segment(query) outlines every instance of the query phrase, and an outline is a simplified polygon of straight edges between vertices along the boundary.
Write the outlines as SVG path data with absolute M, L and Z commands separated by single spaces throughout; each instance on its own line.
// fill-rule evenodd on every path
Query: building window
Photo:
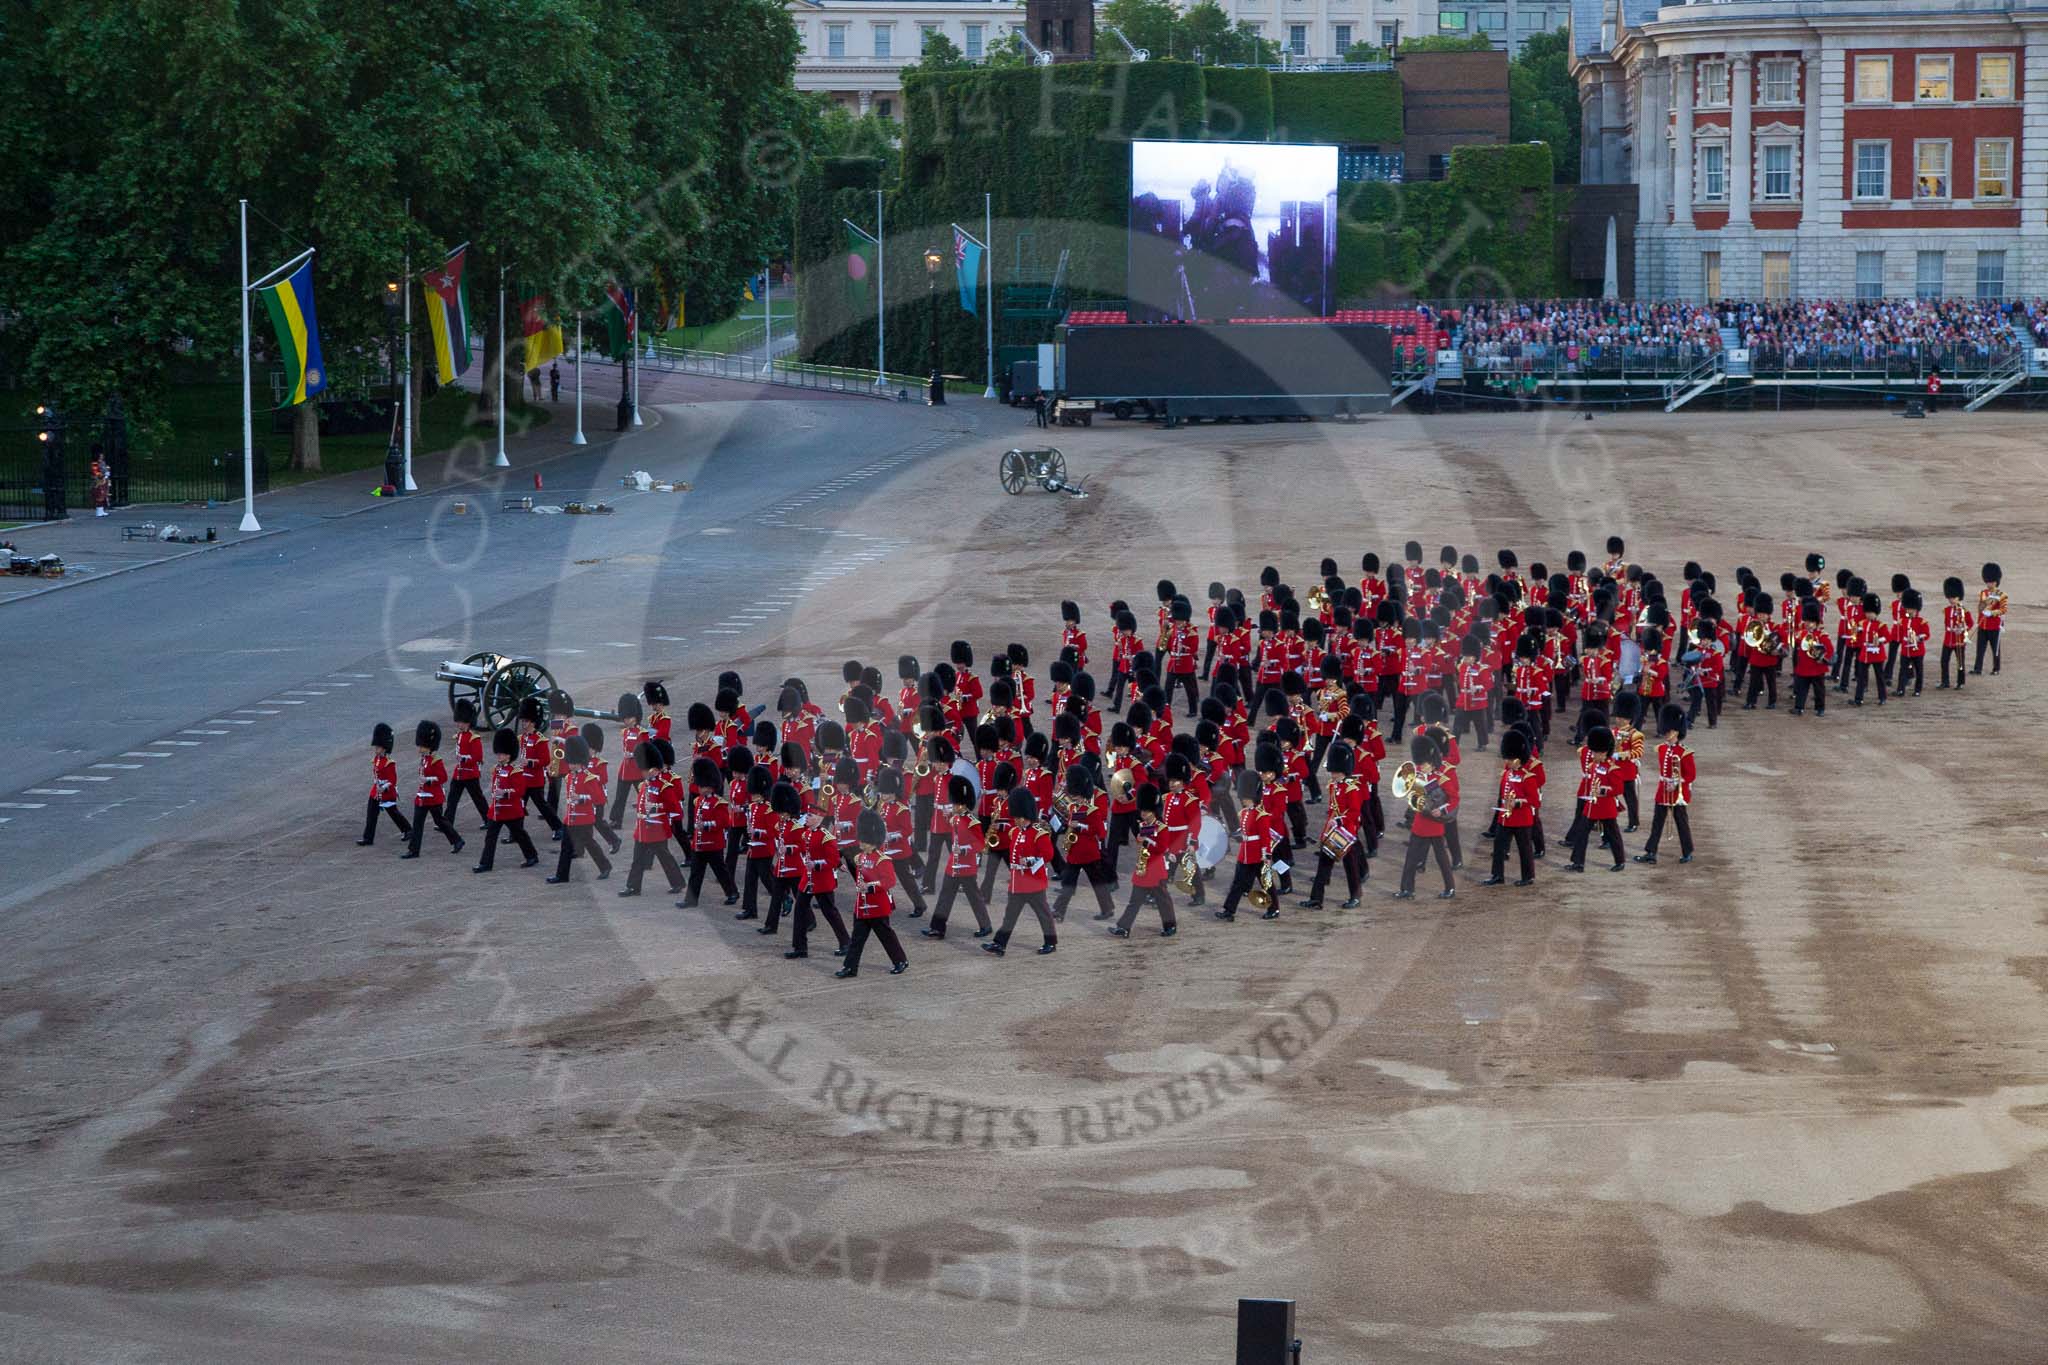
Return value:
M 1761 62 L 1762 90 L 1763 102 L 1769 104 L 1796 104 L 1798 100 L 1798 62 L 1787 59 L 1772 59 Z
M 2013 97 L 2013 58 L 2009 55 L 1983 55 L 1977 59 L 1977 99 L 1981 101 L 2010 101 Z
M 940 26 L 935 23 L 919 23 L 919 50 L 922 54 L 928 47 L 933 36 L 941 31 Z
M 1352 26 L 1348 24 L 1335 24 L 1333 28 L 1333 39 L 1334 55 L 1341 60 L 1352 46 Z
M 1305 57 L 1307 53 L 1307 26 L 1302 24 L 1293 24 L 1288 26 L 1288 52 L 1295 57 Z
M 1729 102 L 1729 68 L 1725 61 L 1709 61 L 1700 63 L 1700 105 L 1704 108 L 1726 107 Z
M 826 26 L 827 44 L 827 57 L 832 58 L 844 58 L 847 54 L 846 50 L 847 24 L 832 24 Z
M 1763 291 L 1765 299 L 1775 301 L 1788 300 L 1791 296 L 1791 253 L 1779 251 L 1762 252 Z
M 1525 33 L 1538 31 L 1542 29 L 1546 15 L 1536 10 L 1523 9 L 1517 11 L 1517 27 Z
M 1700 148 L 1701 170 L 1701 198 L 1708 202 L 1721 202 L 1727 199 L 1727 148 L 1719 145 L 1705 145 Z
M 964 56 L 970 60 L 981 60 L 984 55 L 984 24 L 971 23 L 964 26 Z
M 1482 31 L 1496 31 L 1503 30 L 1506 26 L 1506 17 L 1503 12 L 1493 11 L 1481 11 L 1478 16 L 1478 28 Z
M 1944 295 L 1945 253 L 1941 251 L 1918 251 L 1916 258 L 1916 298 L 1920 300 L 1940 300 Z
M 888 97 L 880 97 L 875 100 L 875 112 L 881 119 L 893 119 L 893 100 Z
M 1892 75 L 1891 58 L 1884 56 L 1863 56 L 1855 58 L 1855 103 L 1889 103 L 1892 98 Z
M 1975 196 L 1980 199 L 2004 199 L 2012 197 L 2011 170 L 2013 143 L 2007 139 L 1984 139 L 1976 143 L 1975 184 Z
M 1950 196 L 1951 145 L 1947 140 L 1915 142 L 1915 199 L 1928 201 L 1947 200 Z
M 892 30 L 888 25 L 876 24 L 873 31 L 873 55 L 879 59 L 893 56 L 893 37 Z
M 1916 62 L 1916 76 L 1915 99 L 1920 102 L 1949 102 L 1952 98 L 1952 58 L 1945 56 L 1919 56 Z
M 2004 286 L 2006 253 L 2002 250 L 1982 250 L 1977 253 L 1976 264 L 1976 297 L 1981 300 L 2001 301 L 2005 295 Z
M 1379 45 L 1390 52 L 1395 48 L 1398 35 L 1398 25 L 1383 23 L 1380 27 L 1380 40 Z
M 1767 200 L 1790 200 L 1794 194 L 1794 148 L 1791 144 L 1773 143 L 1762 147 L 1762 197 Z
M 1856 256 L 1856 298 L 1860 301 L 1870 301 L 1881 300 L 1884 296 L 1884 282 L 1883 271 L 1884 253 L 1880 251 L 1859 251 Z
M 1859 141 L 1854 145 L 1855 167 L 1854 197 L 1859 200 L 1882 200 L 1890 198 L 1890 143 L 1886 141 Z
M 1701 261 L 1702 265 L 1703 297 L 1709 302 L 1717 300 L 1722 296 L 1721 252 L 1717 251 L 1702 252 Z
M 1439 16 L 1439 28 L 1441 32 L 1464 33 L 1467 27 L 1467 14 L 1461 10 L 1441 10 Z

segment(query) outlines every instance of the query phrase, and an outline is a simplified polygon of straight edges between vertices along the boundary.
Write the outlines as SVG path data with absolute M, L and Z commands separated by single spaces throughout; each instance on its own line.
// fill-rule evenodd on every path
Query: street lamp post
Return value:
M 927 247 L 923 253 L 928 275 L 928 405 L 941 405 L 945 403 L 944 385 L 940 370 L 938 334 L 938 307 L 937 284 L 944 257 L 936 247 Z
M 409 471 L 404 453 L 404 438 L 410 434 L 403 426 L 408 416 L 403 395 L 399 388 L 398 354 L 402 291 L 401 283 L 395 280 L 386 282 L 383 300 L 387 329 L 387 366 L 390 379 L 389 386 L 393 396 L 394 438 L 387 443 L 386 481 L 397 493 L 404 494 Z

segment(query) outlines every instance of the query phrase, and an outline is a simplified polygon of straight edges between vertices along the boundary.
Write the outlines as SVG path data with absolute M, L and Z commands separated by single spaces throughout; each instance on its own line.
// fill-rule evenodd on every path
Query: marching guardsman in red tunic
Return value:
M 658 861 L 667 877 L 671 895 L 682 891 L 686 881 L 668 845 L 681 810 L 679 794 L 667 771 L 672 751 L 667 740 L 651 739 L 641 742 L 634 757 L 644 776 L 634 795 L 633 854 L 625 888 L 618 893 L 621 897 L 641 895 L 640 884 L 649 865 Z
M 1192 624 L 1192 605 L 1186 597 L 1176 595 L 1167 606 L 1168 620 L 1163 650 L 1164 682 L 1168 704 L 1162 711 L 1170 710 L 1173 692 L 1177 689 L 1184 691 L 1186 698 L 1186 716 L 1192 720 L 1198 715 L 1199 699 L 1196 681 L 1200 648 L 1199 633 Z
M 1078 604 L 1071 600 L 1063 600 L 1060 604 L 1062 623 L 1061 648 L 1074 650 L 1071 666 L 1076 672 L 1087 668 L 1087 635 L 1081 624 L 1081 613 Z
M 1657 777 L 1656 802 L 1651 831 L 1643 852 L 1634 858 L 1636 862 L 1650 864 L 1657 862 L 1656 852 L 1668 818 L 1677 830 L 1681 850 L 1680 863 L 1692 862 L 1694 847 L 1689 824 L 1689 807 L 1697 774 L 1694 752 L 1683 745 L 1686 723 L 1684 713 L 1677 706 L 1667 706 L 1661 711 L 1658 723 L 1661 737 L 1654 759 Z
M 547 778 L 545 792 L 547 803 L 559 812 L 561 808 L 560 792 L 566 769 L 563 746 L 569 737 L 580 734 L 580 726 L 572 711 L 572 701 L 568 693 L 555 688 L 548 693 L 546 705 L 547 731 L 550 741 L 550 760 L 545 770 Z M 555 836 L 559 841 L 561 834 L 557 829 Z
M 883 855 L 895 865 L 894 885 L 906 892 L 912 904 L 911 918 L 922 917 L 927 907 L 918 885 L 919 873 L 923 870 L 917 856 L 914 842 L 915 819 L 910 805 L 903 800 L 904 776 L 898 769 L 885 765 L 875 774 L 875 787 L 879 800 L 875 809 L 884 821 L 884 838 L 880 846 Z
M 1490 732 L 1491 692 L 1495 671 L 1483 658 L 1485 644 L 1476 632 L 1466 636 L 1460 647 L 1460 660 L 1456 669 L 1456 706 L 1452 732 L 1459 735 L 1469 728 L 1474 732 L 1476 744 L 1482 748 L 1487 747 Z
M 398 808 L 396 785 L 396 769 L 391 757 L 395 736 L 390 726 L 380 722 L 373 727 L 372 748 L 373 779 L 366 808 L 366 817 L 363 833 L 357 842 L 358 846 L 373 845 L 380 813 L 387 814 L 402 836 L 410 836 L 412 826 Z
M 1163 936 L 1172 936 L 1178 931 L 1175 910 L 1167 885 L 1174 858 L 1167 829 L 1161 816 L 1162 801 L 1157 788 L 1148 783 L 1137 791 L 1138 819 L 1131 836 L 1136 850 L 1130 897 L 1121 918 L 1107 930 L 1113 937 L 1128 938 L 1141 906 L 1149 902 L 1159 910 Z
M 771 847 L 771 891 L 769 909 L 763 925 L 757 932 L 764 935 L 774 935 L 786 906 L 791 905 L 800 887 L 804 868 L 804 816 L 802 799 L 790 781 L 778 781 L 771 789 L 769 799 L 771 814 L 764 825 Z
M 983 827 L 976 815 L 973 785 L 963 776 L 955 775 L 947 779 L 947 808 L 941 820 L 946 829 L 943 878 L 931 924 L 922 931 L 925 937 L 943 940 L 954 897 L 964 894 L 977 919 L 977 939 L 992 934 L 992 926 L 978 886 L 985 837 Z
M 488 786 L 490 821 L 480 861 L 472 871 L 482 873 L 492 871 L 496 846 L 501 836 L 509 837 L 524 855 L 523 867 L 538 865 L 538 855 L 524 827 L 524 810 L 527 789 L 519 759 L 521 748 L 519 737 L 510 730 L 500 729 L 493 736 L 493 751 L 499 760 L 489 773 Z
M 1874 593 L 1867 593 L 1863 600 L 1864 616 L 1857 639 L 1856 685 L 1849 705 L 1861 707 L 1870 675 L 1875 674 L 1877 689 L 1877 705 L 1883 706 L 1888 695 L 1884 665 L 1890 648 L 1891 630 L 1883 618 L 1880 598 Z
M 644 681 L 641 696 L 647 707 L 646 718 L 649 737 L 673 744 L 672 727 L 672 718 L 669 712 L 670 702 L 669 694 L 662 680 L 652 679 Z
M 888 919 L 893 911 L 893 891 L 897 884 L 897 865 L 882 848 L 888 836 L 886 821 L 878 812 L 870 810 L 861 813 L 857 827 L 858 850 L 854 867 L 856 893 L 854 929 L 844 955 L 844 964 L 834 975 L 840 979 L 856 978 L 865 944 L 871 935 L 880 941 L 891 962 L 891 974 L 901 974 L 909 965 L 901 943 Z
M 739 806 L 743 816 L 742 836 L 745 861 L 741 907 L 734 917 L 739 921 L 759 917 L 759 892 L 766 885 L 774 896 L 774 834 L 777 817 L 770 798 L 776 780 L 767 767 L 757 763 L 747 770 Z
M 1489 886 L 1503 885 L 1507 852 L 1511 842 L 1518 854 L 1520 876 L 1514 885 L 1522 888 L 1534 883 L 1534 851 L 1533 838 L 1538 818 L 1540 773 L 1530 767 L 1531 750 L 1526 733 L 1512 728 L 1504 735 L 1501 750 L 1503 762 L 1492 826 L 1493 848 L 1490 875 L 1480 883 Z
M 1233 881 L 1215 917 L 1227 921 L 1234 920 L 1239 901 L 1259 883 L 1264 864 L 1275 856 L 1285 838 L 1284 823 L 1273 815 L 1263 798 L 1263 786 L 1259 772 L 1241 771 L 1237 775 L 1239 839 Z M 1263 912 L 1265 918 L 1278 918 L 1276 905 Z
M 1945 601 L 1942 618 L 1941 678 L 1937 688 L 1948 688 L 1950 684 L 1950 662 L 1952 656 L 1956 666 L 1955 687 L 1959 689 L 1965 685 L 1965 680 L 1969 635 L 1975 621 L 1971 611 L 1964 604 L 1965 585 L 1959 576 L 1951 576 L 1944 579 L 1943 590 Z
M 900 684 L 896 700 L 896 728 L 906 735 L 914 734 L 924 701 L 921 670 L 916 656 L 900 655 L 896 664 Z
M 643 713 L 640 700 L 636 694 L 626 693 L 620 696 L 614 708 L 621 722 L 621 756 L 608 819 L 613 828 L 620 826 L 635 789 L 645 777 L 636 760 L 639 745 L 653 734 L 641 724 Z
M 1984 586 L 1979 593 L 1977 611 L 1978 638 L 1973 673 L 1981 675 L 1987 646 L 1992 658 L 1992 674 L 1997 676 L 2002 664 L 2002 630 L 2009 603 L 2008 595 L 2002 587 L 2002 569 L 1997 563 L 1987 562 L 1982 567 L 1981 576 Z
M 1104 844 L 1108 836 L 1110 799 L 1096 788 L 1089 768 L 1077 765 L 1068 769 L 1064 791 L 1058 800 L 1042 807 L 1061 824 L 1054 841 L 1062 862 L 1060 891 L 1051 904 L 1054 918 L 1062 920 L 1084 873 L 1098 906 L 1097 920 L 1114 918 L 1110 890 L 1117 878 L 1105 859 Z
M 818 714 L 806 704 L 802 691 L 786 685 L 778 699 L 777 711 L 781 718 L 779 735 L 784 744 L 794 743 L 800 747 L 808 761 L 814 751 L 818 724 Z
M 677 906 L 691 909 L 697 904 L 707 869 L 716 877 L 725 895 L 725 906 L 738 904 L 738 892 L 724 862 L 729 823 L 725 783 L 715 762 L 706 756 L 692 761 L 690 786 L 687 797 L 690 820 L 690 871 L 687 891 Z
M 1054 851 L 1052 836 L 1042 821 L 1035 799 L 1023 788 L 1014 786 L 1007 796 L 1007 812 L 1009 817 L 1008 858 L 1010 873 L 1009 894 L 1002 925 L 990 941 L 982 945 L 984 951 L 1002 957 L 1023 909 L 1029 907 L 1035 914 L 1044 939 L 1037 953 L 1050 954 L 1057 949 L 1057 930 L 1045 897 Z
M 582 725 L 579 733 L 590 755 L 586 769 L 597 778 L 601 788 L 608 787 L 610 782 L 609 764 L 603 757 L 604 735 L 601 727 L 593 721 Z M 613 824 L 604 814 L 605 804 L 601 793 L 591 828 L 607 843 L 611 856 L 617 856 L 622 846 L 621 838 Z
M 554 873 L 548 880 L 552 885 L 566 883 L 569 879 L 571 860 L 578 855 L 588 857 L 598 869 L 598 880 L 608 879 L 611 869 L 609 859 L 592 836 L 600 821 L 606 793 L 603 773 L 595 766 L 589 745 L 579 731 L 563 740 L 565 768 L 561 781 L 564 834 Z
M 1750 620 L 1744 628 L 1742 641 L 1749 684 L 1743 710 L 1756 709 L 1759 693 L 1768 693 L 1767 709 L 1775 709 L 1777 702 L 1777 684 L 1786 642 L 1774 620 L 1775 602 L 1769 593 L 1753 589 L 1749 600 Z
M 470 796 L 480 817 L 488 824 L 490 817 L 489 808 L 482 790 L 482 780 L 484 773 L 484 748 L 482 738 L 474 730 L 477 714 L 475 703 L 466 699 L 455 702 L 453 710 L 456 726 L 456 757 L 447 805 L 451 821 L 465 794 Z
M 1619 823 L 1619 784 L 1613 759 L 1615 743 L 1612 731 L 1603 725 L 1595 725 L 1588 734 L 1582 752 L 1582 776 L 1579 789 L 1580 818 L 1575 820 L 1569 840 L 1571 859 L 1566 870 L 1576 872 L 1585 871 L 1585 847 L 1591 831 L 1597 826 L 1602 832 L 1602 842 L 1611 848 L 1614 859 L 1611 870 L 1623 871 L 1626 863 Z
M 1321 909 L 1332 871 L 1341 864 L 1346 879 L 1347 899 L 1341 908 L 1356 908 L 1367 872 L 1363 840 L 1366 785 L 1355 774 L 1354 750 L 1341 740 L 1332 745 L 1323 759 L 1332 778 L 1326 789 L 1327 804 L 1324 824 L 1318 839 L 1318 862 L 1308 897 L 1298 904 L 1303 909 Z
M 1801 606 L 1802 617 L 1791 641 L 1793 668 L 1793 691 L 1791 715 L 1803 715 L 1806 699 L 1810 694 L 1816 716 L 1824 716 L 1828 681 L 1832 671 L 1833 646 L 1828 637 L 1824 623 L 1824 609 L 1818 600 L 1810 599 Z
M 432 720 L 422 720 L 416 728 L 415 743 L 419 757 L 419 774 L 414 803 L 414 816 L 403 858 L 418 858 L 424 829 L 429 819 L 450 842 L 451 852 L 461 853 L 465 845 L 455 828 L 446 806 L 448 777 L 446 766 L 437 754 L 442 738 L 440 726 Z
M 544 730 L 545 712 L 539 697 L 530 696 L 520 701 L 518 713 L 518 738 L 521 749 L 520 776 L 523 802 L 539 811 L 551 830 L 559 832 L 560 820 L 546 795 L 547 771 L 553 761 L 553 742 Z
M 837 955 L 843 955 L 851 940 L 835 901 L 842 856 L 838 836 L 830 820 L 821 808 L 814 807 L 805 814 L 803 840 L 804 870 L 793 913 L 793 946 L 784 956 L 791 959 L 808 958 L 808 933 L 818 915 L 822 915 L 838 940 Z

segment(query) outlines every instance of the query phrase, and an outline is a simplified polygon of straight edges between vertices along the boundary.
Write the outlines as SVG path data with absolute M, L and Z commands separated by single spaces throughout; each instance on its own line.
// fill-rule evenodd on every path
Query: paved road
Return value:
M 954 441 L 978 419 L 970 405 L 943 411 L 858 399 L 821 399 L 764 405 L 695 400 L 658 409 L 656 423 L 612 445 L 547 465 L 541 500 L 604 499 L 618 508 L 610 518 L 501 513 L 501 495 L 532 493 L 529 474 L 393 503 L 345 516 L 309 495 L 326 517 L 295 517 L 284 503 L 264 515 L 298 530 L 0 606 L 9 640 L 32 642 L 9 682 L 7 766 L 0 774 L 0 848 L 12 874 L 0 905 L 39 892 L 78 870 L 126 856 L 176 826 L 202 826 L 210 807 L 245 797 L 249 771 L 328 759 L 383 719 L 405 732 L 419 716 L 446 716 L 446 692 L 430 679 L 437 660 L 485 649 L 544 658 L 568 684 L 684 670 L 699 652 L 727 650 L 813 583 L 903 549 L 902 529 L 883 525 L 855 534 L 806 530 L 803 511 L 822 490 L 863 492 Z M 637 468 L 694 485 L 686 496 L 622 491 L 618 479 Z M 714 398 L 727 390 L 711 381 L 671 381 L 677 398 Z M 401 714 L 391 708 L 394 683 L 418 696 Z

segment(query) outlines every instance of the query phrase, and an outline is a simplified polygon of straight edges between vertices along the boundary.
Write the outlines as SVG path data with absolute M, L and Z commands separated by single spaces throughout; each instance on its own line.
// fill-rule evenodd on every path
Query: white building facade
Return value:
M 2048 277 L 2048 7 L 2037 0 L 1702 0 L 1647 10 L 1609 0 L 1597 37 L 1575 28 L 1585 183 L 1636 186 L 1635 291 L 1638 298 L 2011 298 L 2041 292 Z
M 969 60 L 979 60 L 986 51 L 1025 24 L 1022 0 L 791 0 L 787 7 L 803 42 L 794 77 L 798 90 L 822 93 L 852 112 L 901 119 L 902 69 L 919 61 L 927 32 L 942 32 Z

